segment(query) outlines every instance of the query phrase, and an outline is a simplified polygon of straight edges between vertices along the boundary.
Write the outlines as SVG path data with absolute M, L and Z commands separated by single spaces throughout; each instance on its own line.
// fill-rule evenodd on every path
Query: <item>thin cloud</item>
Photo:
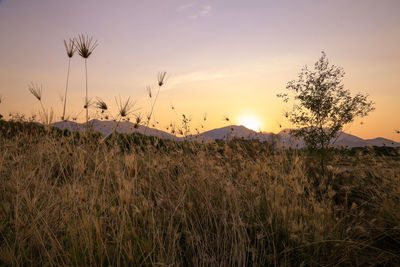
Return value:
M 182 13 L 188 13 L 187 18 L 192 19 L 197 19 L 201 17 L 204 17 L 210 14 L 212 10 L 212 6 L 210 4 L 204 5 L 200 5 L 196 2 L 192 2 L 187 4 L 181 5 L 176 8 L 177 12 Z
M 206 5 L 204 6 L 203 6 L 201 11 L 200 12 L 200 16 L 205 16 L 210 13 L 212 9 L 211 5 Z
M 232 76 L 233 74 L 234 73 L 220 71 L 222 72 L 215 72 L 195 71 L 197 72 L 193 72 L 176 76 L 174 79 L 171 79 L 170 84 L 175 85 L 179 85 L 196 82 L 209 81 L 220 79 Z
M 192 2 L 190 3 L 181 5 L 176 8 L 177 11 L 180 12 L 181 12 L 187 9 L 194 7 L 196 4 L 196 2 Z

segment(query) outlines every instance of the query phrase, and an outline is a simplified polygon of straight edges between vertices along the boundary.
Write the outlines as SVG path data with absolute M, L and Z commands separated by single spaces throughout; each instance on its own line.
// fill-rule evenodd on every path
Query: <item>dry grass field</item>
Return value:
M 400 265 L 400 168 L 399 151 L 392 151 L 394 155 L 377 155 L 373 153 L 357 153 L 337 152 L 330 157 L 327 174 L 321 176 L 317 158 L 302 151 L 288 151 L 276 149 L 266 143 L 237 141 L 203 144 L 192 142 L 175 142 L 140 136 L 111 136 L 105 140 L 94 133 L 73 134 L 28 124 L 8 123 L 2 120 L 0 139 L 0 265 L 16 265 L 171 266 L 319 266 Z

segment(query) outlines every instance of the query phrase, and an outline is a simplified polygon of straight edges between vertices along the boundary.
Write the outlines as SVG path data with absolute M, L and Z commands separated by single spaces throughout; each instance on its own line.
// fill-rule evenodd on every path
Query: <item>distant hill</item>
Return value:
M 336 145 L 339 145 L 351 147 L 373 146 L 381 146 L 396 147 L 400 147 L 400 143 L 387 139 L 380 137 L 372 139 L 363 139 L 353 135 L 342 132 L 341 133 L 337 141 L 336 140 Z
M 232 125 L 207 131 L 197 135 L 192 135 L 187 138 L 208 142 L 213 141 L 219 139 L 223 139 L 228 140 L 233 138 L 256 139 L 262 141 L 266 141 L 270 139 L 270 134 L 263 133 L 259 133 L 249 129 L 243 126 Z
M 196 136 L 191 136 L 191 138 L 195 138 L 198 140 L 210 141 L 218 139 L 230 139 L 234 138 L 255 139 L 262 141 L 275 141 L 284 146 L 293 147 L 304 147 L 304 140 L 294 137 L 290 133 L 290 129 L 283 130 L 277 134 L 271 133 L 262 133 L 251 130 L 243 126 L 232 125 L 204 132 Z M 335 146 L 352 147 L 377 146 L 400 147 L 400 143 L 387 139 L 379 137 L 374 139 L 363 139 L 353 135 L 343 132 L 341 132 L 335 143 Z
M 233 138 L 254 139 L 262 141 L 269 141 L 277 143 L 287 147 L 304 147 L 304 140 L 293 137 L 290 133 L 290 129 L 283 130 L 277 134 L 272 133 L 256 132 L 243 126 L 232 125 L 207 131 L 197 135 L 189 135 L 186 139 L 207 142 L 218 140 L 216 139 L 229 140 Z M 363 139 L 353 135 L 343 132 L 341 132 L 334 145 L 352 148 L 353 147 L 377 146 L 400 147 L 400 143 L 380 137 L 372 139 Z M 93 129 L 105 135 L 111 134 L 118 123 L 114 121 L 108 121 L 92 120 L 89 122 Z M 115 132 L 122 133 L 139 133 L 144 134 L 146 126 L 141 125 L 137 128 L 135 128 L 135 124 L 130 122 L 120 122 Z M 83 130 L 85 127 L 85 123 L 78 123 L 69 121 L 52 123 L 52 125 L 61 129 L 68 129 L 72 131 Z M 146 135 L 151 136 L 155 136 L 167 139 L 183 140 L 183 137 L 177 137 L 166 132 L 148 127 Z
M 111 134 L 114 130 L 119 133 L 138 133 L 145 134 L 148 136 L 155 136 L 167 139 L 176 139 L 176 137 L 166 132 L 148 127 L 146 131 L 146 126 L 140 125 L 136 128 L 134 123 L 128 122 L 121 122 L 119 123 L 115 121 L 102 121 L 94 119 L 88 122 L 94 130 L 99 132 L 105 135 Z M 73 131 L 81 130 L 85 129 L 86 123 L 79 123 L 68 121 L 62 121 L 51 124 L 53 126 L 62 129 L 67 129 Z M 119 126 L 115 129 L 117 125 Z

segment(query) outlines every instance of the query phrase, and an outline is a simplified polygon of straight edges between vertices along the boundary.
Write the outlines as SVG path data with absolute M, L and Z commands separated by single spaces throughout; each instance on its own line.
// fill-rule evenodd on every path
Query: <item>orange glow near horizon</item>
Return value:
M 261 121 L 257 116 L 253 115 L 241 115 L 238 120 L 238 124 L 246 127 L 247 128 L 257 132 L 262 131 L 262 125 Z
M 265 1 L 197 0 L 188 5 L 186 0 L 156 0 L 136 1 L 78 0 L 62 1 L 40 0 L 2 0 L 0 4 L 0 35 L 2 39 L 0 53 L 0 113 L 8 120 L 10 113 L 21 113 L 27 117 L 39 114 L 40 104 L 28 91 L 28 84 L 32 82 L 43 84 L 42 101 L 46 109 L 54 108 L 55 120 L 60 121 L 63 107 L 60 97 L 64 95 L 68 62 L 63 40 L 83 33 L 92 37 L 100 43 L 88 60 L 88 96 L 94 101 L 98 96 L 108 104 L 110 113 L 114 115 L 118 113 L 114 98 L 134 99 L 139 112 L 144 118 L 152 107 L 145 87 L 152 86 L 154 96 L 157 89 L 157 72 L 167 71 L 167 79 L 162 87 L 154 109 L 155 127 L 165 131 L 169 124 L 182 125 L 182 113 L 191 118 L 191 130 L 197 129 L 201 132 L 233 124 L 241 124 L 256 131 L 274 132 L 293 127 L 284 116 L 284 111 L 292 109 L 290 103 L 284 103 L 275 96 L 284 92 L 287 82 L 295 80 L 304 65 L 312 66 L 324 50 L 331 64 L 342 67 L 346 73 L 343 81 L 344 87 L 354 93 L 368 94 L 375 103 L 376 110 L 364 118 L 345 126 L 343 131 L 365 139 L 381 137 L 400 142 L 400 118 L 399 114 L 400 84 L 399 76 L 400 62 L 400 1 L 309 1 L 305 0 Z M 78 122 L 84 122 L 85 72 L 84 60 L 76 53 L 71 59 L 66 114 L 69 118 L 77 117 Z M 91 118 L 99 119 L 99 112 L 92 105 L 90 109 Z M 207 121 L 202 119 L 207 112 Z

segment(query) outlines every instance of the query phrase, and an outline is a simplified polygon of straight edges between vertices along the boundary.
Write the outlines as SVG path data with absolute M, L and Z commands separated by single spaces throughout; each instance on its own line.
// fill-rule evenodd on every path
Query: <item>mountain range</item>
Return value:
M 223 139 L 228 140 L 233 138 L 254 139 L 261 141 L 273 141 L 288 147 L 304 147 L 304 140 L 293 137 L 290 133 L 290 129 L 281 130 L 278 134 L 272 133 L 256 132 L 243 126 L 232 125 L 211 130 L 195 135 L 187 135 L 187 139 L 207 142 L 214 141 L 218 139 Z M 164 131 L 148 127 L 141 125 L 136 125 L 130 122 L 101 121 L 96 119 L 89 121 L 89 123 L 93 129 L 105 135 L 109 135 L 114 131 L 121 133 L 139 133 L 151 136 L 155 136 L 172 140 L 183 140 L 183 137 L 177 137 Z M 335 143 L 335 146 L 352 147 L 377 146 L 400 147 L 400 143 L 384 138 L 380 137 L 372 139 L 364 139 L 341 131 Z M 85 123 L 80 123 L 69 121 L 59 121 L 51 125 L 61 129 L 67 129 L 73 131 L 77 131 L 85 129 Z

